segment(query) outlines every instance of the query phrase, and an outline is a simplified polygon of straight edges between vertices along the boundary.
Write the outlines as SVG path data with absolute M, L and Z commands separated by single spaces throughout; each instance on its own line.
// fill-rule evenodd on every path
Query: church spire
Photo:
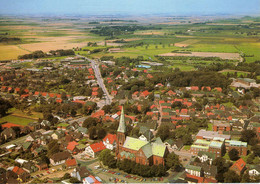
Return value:
M 125 133 L 126 131 L 125 117 L 124 114 L 124 109 L 122 106 L 122 109 L 120 119 L 119 126 L 117 132 Z

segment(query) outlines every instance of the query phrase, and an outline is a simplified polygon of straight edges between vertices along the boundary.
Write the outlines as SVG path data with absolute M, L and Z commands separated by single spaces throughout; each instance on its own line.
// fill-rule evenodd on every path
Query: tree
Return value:
M 255 131 L 251 130 L 244 130 L 241 132 L 241 136 L 240 141 L 242 141 L 246 142 L 250 145 L 255 145 L 257 144 L 257 140 Z
M 239 157 L 239 153 L 236 149 L 232 148 L 234 149 L 231 149 L 228 153 L 229 156 L 232 161 L 234 161 L 238 159 Z
M 72 176 L 69 180 L 70 183 L 81 183 L 77 178 L 73 177 Z
M 256 146 L 252 146 L 252 150 L 256 156 L 260 157 L 260 145 L 254 145 Z
M 180 159 L 179 161 L 179 156 L 177 155 L 173 152 L 169 154 L 168 154 L 165 161 L 167 167 L 172 169 L 175 170 L 179 169 L 181 166 Z
M 48 142 L 47 149 L 47 154 L 49 157 L 53 155 L 54 154 L 59 152 L 59 145 L 57 140 L 52 140 L 49 144 Z
M 103 139 L 106 135 L 107 133 L 105 129 L 101 127 L 97 129 L 97 138 L 99 139 Z
M 82 125 L 83 127 L 88 128 L 92 127 L 97 125 L 98 121 L 98 119 L 96 118 L 90 117 L 86 119 L 85 119 Z
M 0 117 L 1 117 L 5 116 L 8 110 L 8 109 L 12 107 L 10 103 L 8 102 L 10 101 L 5 100 L 2 98 L 0 98 Z
M 255 156 L 254 152 L 252 155 L 251 153 L 248 157 L 246 162 L 248 163 L 246 164 L 252 164 L 255 157 Z
M 70 179 L 71 177 L 69 173 L 65 173 L 62 178 L 62 180 Z
M 251 181 L 250 178 L 249 173 L 247 172 L 245 172 L 242 177 L 241 183 L 249 183 Z
M 240 182 L 240 178 L 238 174 L 234 171 L 233 170 L 229 170 L 225 173 L 224 174 L 224 182 L 227 183 L 236 183 Z
M 110 113 L 112 108 L 111 105 L 106 105 L 104 106 L 103 106 L 102 110 L 104 110 L 106 114 L 109 114 Z
M 89 138 L 93 140 L 97 138 L 97 130 L 95 126 L 94 127 L 90 127 L 88 131 L 89 134 Z
M 165 125 L 161 125 L 159 128 L 156 136 L 159 136 L 162 140 L 163 141 L 167 139 L 169 137 L 170 133 L 169 126 Z
M 106 150 L 101 151 L 101 154 L 100 152 L 98 159 L 99 157 L 99 160 L 103 162 L 103 164 L 111 168 L 115 168 L 116 166 L 116 160 L 113 155 L 112 155 L 110 150 L 108 149 L 104 149 Z
M 77 113 L 75 109 L 72 109 L 71 112 L 71 116 L 74 117 L 75 117 Z

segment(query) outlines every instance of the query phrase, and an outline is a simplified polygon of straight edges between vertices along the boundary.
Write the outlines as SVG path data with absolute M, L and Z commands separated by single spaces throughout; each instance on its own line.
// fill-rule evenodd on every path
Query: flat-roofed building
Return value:
M 233 149 L 235 149 L 239 152 L 239 156 L 244 155 L 242 156 L 246 156 L 247 154 L 247 142 L 238 141 L 232 140 L 227 140 L 226 139 L 225 144 L 227 151 L 229 151 Z
M 230 140 L 231 136 L 230 135 L 226 135 L 220 134 L 217 132 L 212 131 L 208 131 L 201 129 L 203 130 L 200 130 L 196 136 L 197 139 L 199 139 L 212 140 L 216 137 L 220 138 L 224 138 L 226 140 Z

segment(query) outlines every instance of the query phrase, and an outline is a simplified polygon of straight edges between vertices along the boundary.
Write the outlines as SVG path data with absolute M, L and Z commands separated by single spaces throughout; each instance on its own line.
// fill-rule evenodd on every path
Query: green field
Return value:
M 113 56 L 116 58 L 124 56 L 135 58 L 138 56 L 142 56 L 146 59 L 158 60 L 155 56 L 159 54 L 169 53 L 173 51 L 200 52 L 238 53 L 244 57 L 246 62 L 254 62 L 260 59 L 259 26 L 254 20 L 258 20 L 259 17 L 254 18 L 250 17 L 230 19 L 217 19 L 208 23 L 193 23 L 192 19 L 184 18 L 185 20 L 173 20 L 181 23 L 179 24 L 171 24 L 169 20 L 162 24 L 155 21 L 151 23 L 147 24 L 140 22 L 113 22 L 98 20 L 103 24 L 93 25 L 83 19 L 72 21 L 65 19 L 63 21 L 49 20 L 40 20 L 32 18 L 25 19 L 13 18 L 7 19 L 0 24 L 0 35 L 7 35 L 11 37 L 16 37 L 21 38 L 21 43 L 0 43 L 0 59 L 13 59 L 20 55 L 34 51 L 35 49 L 47 52 L 55 49 L 82 48 L 75 53 L 93 58 L 99 58 L 103 56 Z M 110 35 L 95 34 L 92 30 L 102 26 L 123 26 L 135 25 L 147 27 L 149 29 L 141 30 L 137 30 L 130 32 L 120 34 Z M 186 63 L 181 61 L 171 60 L 172 68 L 179 68 L 184 71 L 195 70 L 197 67 L 213 63 L 213 61 L 195 61 L 191 59 Z M 112 53 L 105 51 L 112 47 L 116 48 L 121 47 L 122 52 Z M 95 47 L 87 46 L 87 42 L 95 42 L 99 45 Z M 92 51 L 95 49 L 105 49 L 103 51 L 90 54 L 88 51 Z M 175 43 L 186 44 L 188 46 L 182 47 L 174 46 Z M 125 40 L 119 44 L 115 43 L 121 40 Z M 107 46 L 103 45 L 106 40 Z M 238 75 L 246 73 L 239 72 Z M 52 60 L 57 58 L 48 58 Z
M 25 126 L 29 123 L 33 121 L 34 121 L 36 120 L 20 117 L 15 116 L 11 115 L 10 115 L 0 118 L 0 123 L 7 122 L 16 124 Z

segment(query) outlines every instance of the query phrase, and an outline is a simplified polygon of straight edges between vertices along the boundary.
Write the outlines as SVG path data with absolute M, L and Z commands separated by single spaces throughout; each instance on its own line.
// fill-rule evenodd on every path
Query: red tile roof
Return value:
M 15 166 L 12 171 L 16 173 L 18 175 L 20 175 L 26 172 L 26 171 L 21 168 L 20 168 L 17 166 Z
M 18 92 L 20 91 L 20 88 L 15 88 L 15 91 Z
M 4 123 L 6 124 L 2 124 L 2 128 L 6 128 L 17 127 L 24 127 L 24 126 L 12 123 Z
M 75 103 L 79 103 L 85 105 L 86 102 L 84 101 L 78 100 L 72 101 Z
M 98 94 L 98 92 L 92 92 L 92 96 L 97 96 Z
M 74 166 L 78 165 L 77 164 L 76 160 L 74 157 L 73 159 L 69 159 L 65 161 L 67 167 Z
M 103 143 L 104 142 L 99 142 L 97 143 L 91 144 L 90 146 L 94 153 L 101 151 L 107 148 L 105 146 Z
M 77 144 L 78 146 L 78 143 L 74 141 L 70 142 L 69 141 L 67 148 L 68 150 L 73 151 L 75 148 Z
M 100 110 L 96 112 L 91 115 L 91 117 L 99 118 L 100 117 L 105 115 L 105 111 L 104 110 Z
M 186 174 L 186 177 L 189 178 L 196 179 L 197 181 L 197 183 L 203 183 L 203 179 L 205 179 L 203 177 L 193 176 L 195 175 Z
M 146 90 L 147 91 L 143 91 L 140 95 L 141 96 L 145 96 L 145 97 L 149 95 L 150 93 Z
M 241 172 L 244 168 L 246 165 L 245 161 L 241 158 L 235 162 L 231 167 L 231 169 L 238 170 Z
M 214 89 L 220 92 L 222 92 L 222 88 L 218 87 L 215 87 Z
M 200 90 L 199 89 L 199 87 L 197 86 L 191 86 L 191 90 L 196 91 Z
M 94 92 L 95 92 L 100 88 L 96 87 L 93 87 L 92 90 Z
M 107 134 L 105 138 L 102 140 L 105 142 L 107 142 L 107 139 L 109 143 L 112 144 L 116 141 L 116 134 Z

